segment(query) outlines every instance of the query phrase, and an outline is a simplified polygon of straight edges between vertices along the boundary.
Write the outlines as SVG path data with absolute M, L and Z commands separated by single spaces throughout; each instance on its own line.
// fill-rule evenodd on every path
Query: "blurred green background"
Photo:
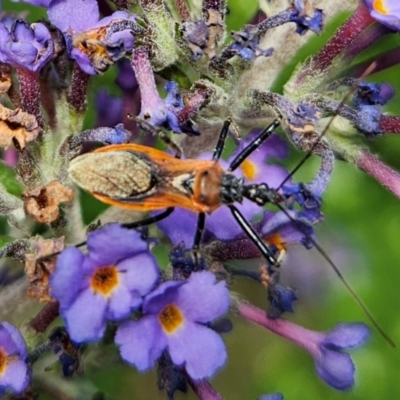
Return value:
M 400 201 L 366 174 L 341 161 L 337 161 L 335 171 L 324 200 L 325 221 L 317 227 L 317 239 L 339 267 L 385 331 L 400 346 L 400 233 Z M 329 387 L 315 375 L 313 362 L 310 356 L 297 346 L 259 327 L 232 316 L 234 331 L 224 336 L 230 360 L 211 382 L 225 400 L 254 400 L 263 393 L 282 392 L 286 400 L 325 399 L 367 400 L 372 399 L 400 399 L 400 350 L 391 348 L 373 328 L 368 344 L 351 352 L 356 368 L 354 389 L 341 393 Z M 295 314 L 285 317 L 307 328 L 317 330 L 329 330 L 338 322 L 363 321 L 369 324 L 368 320 L 325 261 L 315 250 L 293 249 L 282 268 L 284 282 L 298 288 L 299 300 L 295 304 Z M 106 356 L 85 362 L 86 376 L 68 381 L 68 385 L 78 384 L 88 378 L 111 399 L 126 400 L 148 400 L 165 399 L 166 395 L 156 388 L 156 373 L 139 374 L 118 360 L 115 347 L 109 346 L 106 351 L 113 358 L 111 363 Z M 400 136 L 390 135 L 380 137 L 368 144 L 381 160 L 396 170 L 400 170 Z M 228 24 L 233 29 L 238 29 L 253 16 L 257 8 L 256 1 L 229 0 Z M 236 280 L 234 288 L 243 293 L 253 302 L 261 307 L 265 306 L 265 291 L 245 278 Z M 397 94 L 385 111 L 399 115 L 400 69 L 395 67 L 373 78 L 377 81 L 388 80 L 397 88 Z M 294 178 L 298 181 L 311 178 L 318 166 L 318 160 L 312 159 Z M 315 37 L 301 51 L 302 56 L 323 44 L 327 36 Z M 98 87 L 112 81 L 114 76 L 112 70 L 104 76 L 92 78 L 92 87 Z M 4 2 L 7 9 L 28 10 L 26 5 Z M 197 398 L 192 393 L 175 395 L 177 400 Z M 288 165 L 294 165 L 300 156 L 293 151 Z M 75 398 L 88 399 L 82 393 Z

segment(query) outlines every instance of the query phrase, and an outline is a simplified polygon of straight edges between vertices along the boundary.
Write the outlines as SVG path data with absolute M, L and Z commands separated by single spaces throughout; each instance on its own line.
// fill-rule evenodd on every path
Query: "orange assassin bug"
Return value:
M 110 145 L 79 156 L 70 161 L 69 176 L 78 186 L 87 191 L 102 202 L 119 207 L 142 212 L 166 209 L 161 213 L 143 220 L 123 224 L 124 227 L 133 228 L 151 224 L 167 217 L 172 213 L 175 207 L 185 208 L 199 214 L 193 249 L 196 261 L 203 230 L 205 225 L 205 215 L 224 205 L 230 209 L 233 216 L 243 230 L 253 242 L 271 266 L 279 266 L 279 262 L 268 246 L 233 204 L 246 198 L 261 206 L 270 203 L 274 204 L 290 218 L 297 229 L 304 233 L 328 262 L 364 312 L 380 333 L 391 346 L 395 347 L 394 343 L 377 323 L 368 309 L 349 284 L 338 268 L 315 240 L 306 233 L 287 213 L 283 206 L 285 199 L 276 189 L 269 188 L 267 184 L 246 184 L 243 178 L 238 178 L 231 173 L 240 166 L 242 162 L 266 140 L 281 123 L 277 118 L 237 155 L 226 172 L 218 162 L 223 150 L 231 121 L 225 121 L 211 160 L 181 160 L 181 151 L 167 136 L 159 132 L 161 138 L 176 151 L 176 155 L 172 156 L 162 151 L 142 145 L 132 144 Z
M 231 121 L 226 120 L 222 129 L 212 160 L 181 160 L 179 149 L 175 157 L 164 152 L 150 147 L 134 144 L 110 145 L 77 157 L 71 161 L 69 169 L 70 178 L 79 186 L 90 193 L 102 202 L 124 208 L 139 211 L 151 211 L 159 209 L 166 209 L 166 211 L 148 219 L 123 225 L 131 228 L 156 222 L 170 215 L 175 207 L 181 207 L 199 213 L 198 223 L 193 247 L 196 256 L 205 222 L 205 214 L 210 214 L 222 205 L 228 205 L 235 219 L 271 265 L 278 265 L 277 261 L 272 252 L 233 204 L 245 198 L 264 206 L 267 202 L 277 203 L 285 201 L 283 197 L 265 184 L 245 184 L 243 178 L 238 178 L 231 173 L 263 142 L 270 136 L 280 123 L 277 119 L 259 134 L 231 163 L 228 171 L 224 171 L 218 161 L 223 150 Z M 169 139 L 163 137 L 170 144 Z

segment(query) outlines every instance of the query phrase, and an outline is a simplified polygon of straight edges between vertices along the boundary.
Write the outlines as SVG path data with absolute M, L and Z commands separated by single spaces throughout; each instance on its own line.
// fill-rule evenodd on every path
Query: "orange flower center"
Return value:
M 0 348 L 0 376 L 4 373 L 7 367 L 8 362 L 7 355 L 3 350 L 4 349 Z
M 253 180 L 255 177 L 257 171 L 255 166 L 252 162 L 248 160 L 244 160 L 241 165 L 241 168 L 245 177 L 250 180 Z
M 389 12 L 385 6 L 384 1 L 385 0 L 375 0 L 373 3 L 373 9 L 379 13 L 385 15 L 389 14 Z
M 164 330 L 168 333 L 172 333 L 181 326 L 184 320 L 183 316 L 179 308 L 172 304 L 170 304 L 163 309 L 159 315 L 159 320 Z
M 106 266 L 108 267 L 103 267 L 96 270 L 92 278 L 91 282 L 91 286 L 94 291 L 102 294 L 105 296 L 109 296 L 118 284 L 119 279 L 118 278 L 118 272 L 116 266 Z

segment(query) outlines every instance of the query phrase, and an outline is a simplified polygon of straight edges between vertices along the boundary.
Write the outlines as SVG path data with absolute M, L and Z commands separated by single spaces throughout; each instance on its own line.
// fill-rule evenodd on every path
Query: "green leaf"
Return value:
M 7 235 L 0 235 L 0 249 L 4 247 L 9 243 L 15 240 L 16 239 L 12 237 Z
M 21 193 L 23 189 L 21 184 L 18 180 L 15 170 L 2 162 L 0 162 L 0 181 L 5 188 L 6 188 L 7 192 L 16 196 L 20 196 Z

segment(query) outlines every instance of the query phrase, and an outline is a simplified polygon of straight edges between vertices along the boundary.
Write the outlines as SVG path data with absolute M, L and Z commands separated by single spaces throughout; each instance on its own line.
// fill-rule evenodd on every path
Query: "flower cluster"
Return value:
M 229 320 L 254 323 L 306 350 L 314 360 L 316 375 L 329 386 L 325 390 L 348 390 L 355 385 L 355 365 L 346 350 L 363 345 L 371 332 L 364 323 L 339 323 L 325 332 L 312 331 L 284 318 L 306 300 L 300 283 L 288 278 L 287 265 L 313 248 L 321 254 L 386 341 L 393 345 L 318 241 L 316 226 L 324 221 L 323 204 L 337 157 L 361 168 L 400 199 L 400 175 L 378 159 L 364 144 L 386 133 L 400 133 L 400 117 L 386 113 L 396 95 L 396 82 L 374 82 L 374 75 L 399 63 L 399 50 L 395 48 L 369 56 L 369 47 L 400 31 L 400 8 L 394 0 L 320 2 L 317 9 L 310 0 L 293 0 L 285 7 L 272 2 L 267 10 L 259 10 L 253 18 L 240 17 L 241 28 L 232 31 L 225 0 L 202 0 L 200 8 L 188 1 L 25 0 L 32 7 L 41 7 L 48 17 L 39 22 L 27 23 L 26 14 L 0 13 L 0 145 L 4 150 L 0 171 L 0 257 L 26 263 L 24 271 L 13 272 L 14 262 L 0 267 L 0 287 L 14 290 L 22 280 L 29 281 L 28 298 L 45 304 L 36 315 L 37 306 L 22 311 L 27 300 L 9 302 L 8 290 L 0 292 L 0 396 L 76 398 L 79 384 L 87 397 L 108 396 L 94 391 L 86 370 L 114 365 L 118 356 L 131 372 L 157 369 L 159 386 L 171 400 L 177 391 L 188 392 L 189 386 L 200 400 L 222 399 L 208 380 L 229 363 L 232 348 L 227 344 L 239 329 Z M 316 53 L 301 61 L 295 54 L 314 34 L 325 33 L 325 26 L 344 10 L 352 12 Z M 268 381 L 254 396 L 261 400 L 282 400 L 285 389 Z M 313 155 L 320 164 L 312 178 L 300 183 L 293 174 Z M 294 148 L 306 153 L 292 172 L 286 167 L 291 148 L 278 132 L 282 130 Z M 261 296 L 256 300 L 238 284 L 247 278 Z M 110 71 L 117 78 L 105 90 L 98 76 Z M 314 274 L 307 279 L 310 286 L 319 286 Z M 225 158 L 225 146 L 236 148 Z M 261 335 L 254 341 L 260 350 Z M 92 201 L 93 196 L 110 207 Z M 145 219 L 134 212 L 149 213 Z M 97 116 L 90 111 L 95 102 Z M 47 367 L 55 359 L 56 369 Z M 317 314 L 310 313 L 308 325 Z M 12 227 L 7 234 L 5 221 Z

